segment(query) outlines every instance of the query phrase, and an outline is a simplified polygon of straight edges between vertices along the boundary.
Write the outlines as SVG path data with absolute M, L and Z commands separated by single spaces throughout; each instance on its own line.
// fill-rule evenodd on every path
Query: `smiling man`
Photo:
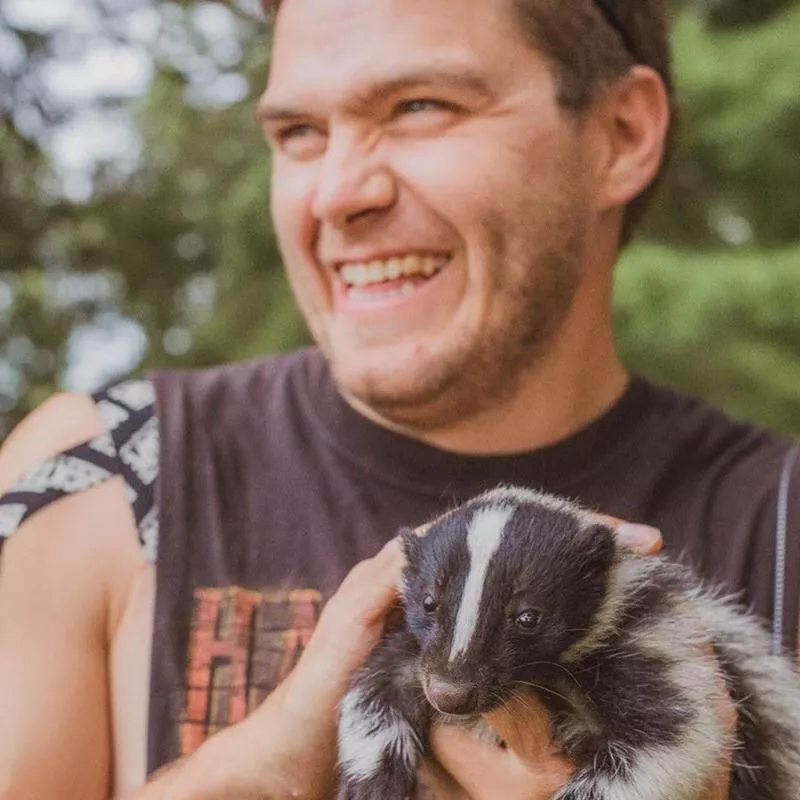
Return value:
M 435 14 L 426 4 L 364 4 L 345 11 L 329 3 L 287 5 L 278 17 L 272 71 L 259 113 L 274 150 L 273 215 L 294 292 L 344 394 L 359 410 L 397 426 L 426 430 L 428 440 L 459 450 L 516 450 L 559 438 L 606 410 L 619 396 L 627 380 L 613 350 L 607 307 L 623 197 L 647 185 L 659 168 L 668 118 L 666 92 L 656 73 L 644 70 L 630 88 L 631 142 L 609 140 L 615 120 L 589 120 L 558 105 L 550 62 L 520 34 L 520 23 L 507 3 L 449 3 L 438 3 Z M 562 411 L 556 428 L 550 419 L 521 437 L 516 414 L 542 404 L 544 381 L 554 388 L 566 368 L 572 373 L 561 398 L 546 397 L 547 417 Z M 620 49 L 613 30 L 603 30 L 597 19 L 598 46 Z M 505 418 L 508 431 L 498 438 L 497 424 Z
M 131 792 L 142 798 L 323 798 L 335 791 L 335 719 L 349 676 L 372 648 L 393 605 L 402 558 L 391 537 L 502 481 L 560 493 L 618 517 L 660 527 L 668 549 L 744 597 L 773 627 L 776 643 L 795 646 L 799 598 L 797 562 L 800 516 L 791 444 L 627 373 L 615 351 L 610 309 L 613 267 L 660 174 L 670 132 L 671 95 L 665 13 L 659 0 L 285 0 L 275 9 L 270 79 L 257 111 L 272 150 L 272 215 L 291 284 L 319 348 L 280 358 L 192 373 L 161 373 L 110 388 L 93 398 L 60 395 L 32 415 L 6 443 L 0 463 L 0 533 L 5 539 L 0 587 L 0 797 L 98 799 Z M 574 770 L 549 739 L 546 715 L 528 698 L 492 720 L 511 747 L 492 747 L 455 728 L 437 730 L 426 780 L 437 797 L 546 799 L 553 796 Z M 654 548 L 644 531 L 620 527 L 637 550 Z M 726 764 L 704 799 L 726 797 Z

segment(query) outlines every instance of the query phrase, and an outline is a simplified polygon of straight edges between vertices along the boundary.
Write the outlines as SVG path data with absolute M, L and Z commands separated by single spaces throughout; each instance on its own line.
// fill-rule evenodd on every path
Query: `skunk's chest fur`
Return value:
M 555 741 L 577 766 L 576 773 L 556 800 L 694 800 L 708 786 L 732 742 L 721 715 L 727 693 L 739 707 L 732 765 L 731 800 L 792 800 L 800 796 L 800 682 L 788 656 L 770 654 L 770 641 L 761 624 L 724 597 L 701 587 L 690 571 L 665 559 L 632 557 L 617 545 L 613 532 L 576 505 L 550 495 L 504 487 L 485 494 L 433 522 L 422 539 L 407 531 L 403 535 L 408 564 L 404 576 L 405 624 L 385 636 L 354 679 L 341 707 L 339 746 L 343 796 L 355 800 L 399 800 L 416 797 L 418 766 L 427 753 L 429 727 L 438 714 L 471 722 L 519 691 L 533 691 L 551 714 Z

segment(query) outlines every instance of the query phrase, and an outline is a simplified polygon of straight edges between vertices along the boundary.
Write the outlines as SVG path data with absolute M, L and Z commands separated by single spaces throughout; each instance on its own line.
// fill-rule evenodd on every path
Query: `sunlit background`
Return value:
M 268 156 L 253 119 L 253 99 L 262 88 L 270 50 L 256 0 L 229 3 L 150 0 L 0 0 L 0 440 L 23 414 L 59 388 L 89 391 L 112 379 L 155 366 L 190 366 L 257 357 L 307 341 L 283 278 L 268 217 Z M 616 310 L 620 346 L 630 367 L 654 379 L 706 397 L 732 411 L 778 430 L 800 434 L 800 0 L 685 0 L 673 3 L 676 68 L 682 111 L 682 133 L 671 176 L 646 228 L 618 270 Z

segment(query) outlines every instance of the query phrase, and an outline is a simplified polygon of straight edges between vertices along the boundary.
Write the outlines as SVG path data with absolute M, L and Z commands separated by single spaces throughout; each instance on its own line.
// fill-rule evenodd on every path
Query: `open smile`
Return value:
M 403 256 L 395 256 L 385 259 L 356 262 L 348 262 L 337 265 L 337 274 L 341 297 L 348 305 L 359 306 L 371 306 L 404 299 L 426 285 L 439 274 L 451 259 L 450 254 L 410 254 Z

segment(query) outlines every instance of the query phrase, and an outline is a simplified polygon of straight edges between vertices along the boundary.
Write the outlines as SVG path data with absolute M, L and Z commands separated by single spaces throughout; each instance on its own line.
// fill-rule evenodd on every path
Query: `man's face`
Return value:
M 551 68 L 517 31 L 508 0 L 284 0 L 276 25 L 270 79 L 260 112 L 273 149 L 272 212 L 282 253 L 297 299 L 342 391 L 392 421 L 432 427 L 473 413 L 513 391 L 521 375 L 534 365 L 565 317 L 582 274 L 587 226 L 591 218 L 591 180 L 584 129 L 557 106 Z

